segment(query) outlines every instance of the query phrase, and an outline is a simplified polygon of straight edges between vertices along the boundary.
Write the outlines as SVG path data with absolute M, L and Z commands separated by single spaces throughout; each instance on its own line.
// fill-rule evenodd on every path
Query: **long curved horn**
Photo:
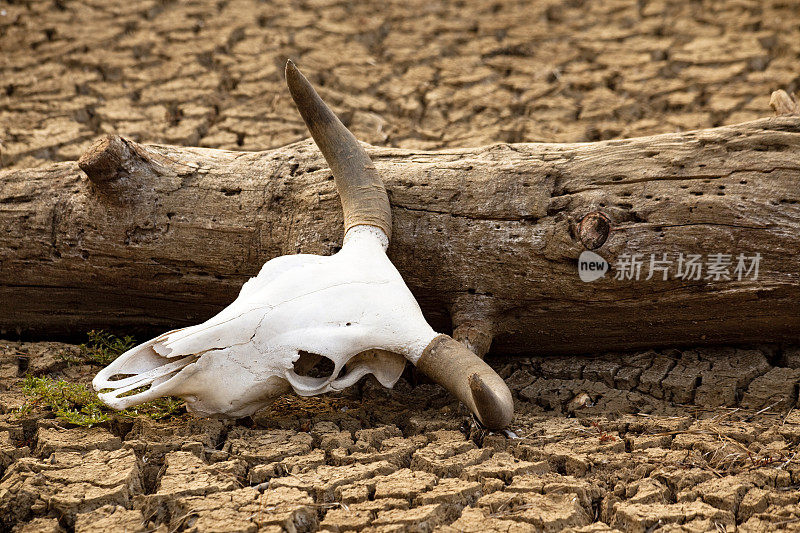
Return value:
M 443 386 L 466 405 L 488 429 L 497 430 L 507 427 L 512 421 L 514 408 L 511 392 L 501 377 L 481 359 L 461 343 L 446 335 L 439 335 L 430 342 L 415 366 L 433 380 Z
M 285 66 L 286 81 L 291 95 L 313 138 L 323 155 L 333 174 L 343 207 L 345 232 L 356 225 L 369 225 L 379 227 L 390 239 L 392 226 L 390 206 L 386 190 L 371 160 L 354 136 L 341 122 L 322 100 L 315 90 L 290 59 Z

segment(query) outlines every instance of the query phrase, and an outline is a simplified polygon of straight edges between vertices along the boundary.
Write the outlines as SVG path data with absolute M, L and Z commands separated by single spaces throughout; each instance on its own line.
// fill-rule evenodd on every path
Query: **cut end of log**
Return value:
M 593 250 L 601 247 L 606 241 L 610 233 L 611 227 L 611 221 L 607 215 L 599 211 L 595 211 L 585 215 L 579 224 L 578 231 L 578 235 L 580 240 L 586 249 Z
M 125 141 L 118 135 L 108 135 L 94 143 L 87 151 L 82 154 L 78 161 L 78 165 L 87 175 L 90 180 L 95 183 L 105 183 L 116 179 L 124 163 L 131 155 Z
M 796 115 L 800 113 L 800 108 L 794 98 L 784 90 L 777 90 L 772 93 L 769 104 L 774 111 L 776 116 Z

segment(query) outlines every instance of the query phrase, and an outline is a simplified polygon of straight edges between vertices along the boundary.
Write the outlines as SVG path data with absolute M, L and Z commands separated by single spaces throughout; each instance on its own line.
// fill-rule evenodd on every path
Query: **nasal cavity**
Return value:
M 108 377 L 107 380 L 110 381 L 118 381 L 132 377 L 136 376 L 138 374 L 127 374 L 117 373 L 119 374 L 114 374 Z

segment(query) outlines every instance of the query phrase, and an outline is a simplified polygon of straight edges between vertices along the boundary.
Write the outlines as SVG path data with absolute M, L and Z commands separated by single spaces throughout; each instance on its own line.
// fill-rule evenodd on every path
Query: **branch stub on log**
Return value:
M 97 141 L 81 155 L 78 161 L 78 165 L 87 175 L 92 182 L 100 184 L 114 180 L 119 176 L 119 171 L 132 155 L 124 140 L 120 136 L 114 135 L 109 135 Z
M 800 109 L 793 96 L 788 93 L 784 90 L 777 90 L 772 93 L 769 104 L 774 111 L 776 116 L 794 115 L 800 113 Z

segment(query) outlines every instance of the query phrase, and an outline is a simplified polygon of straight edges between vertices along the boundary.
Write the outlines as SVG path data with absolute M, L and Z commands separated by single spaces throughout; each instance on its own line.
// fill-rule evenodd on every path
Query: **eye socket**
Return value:
M 318 378 L 326 378 L 332 375 L 335 368 L 335 363 L 330 359 L 322 355 L 300 350 L 299 357 L 293 364 L 293 370 L 299 376 Z

